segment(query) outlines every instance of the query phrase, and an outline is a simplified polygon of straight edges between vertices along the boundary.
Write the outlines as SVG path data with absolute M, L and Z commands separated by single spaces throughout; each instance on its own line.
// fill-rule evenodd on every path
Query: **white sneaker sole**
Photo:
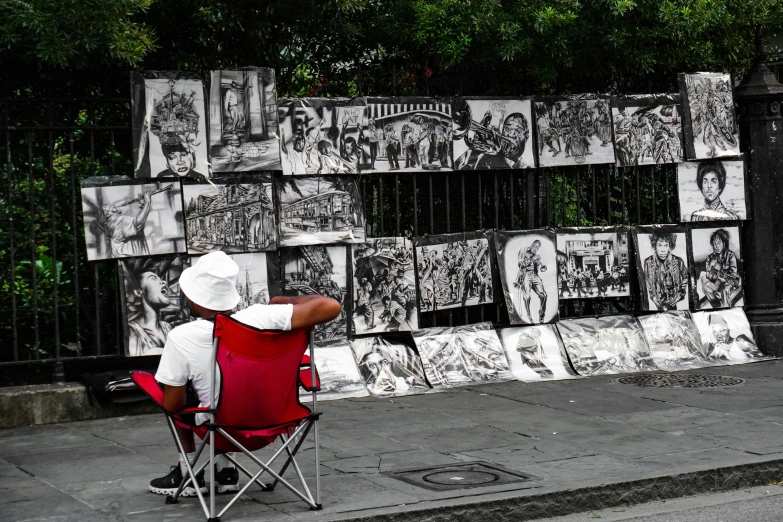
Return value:
M 237 492 L 241 489 L 238 484 L 232 485 L 222 485 L 216 482 L 216 492 L 219 494 Z
M 149 491 L 155 494 L 168 496 L 176 494 L 177 488 L 154 488 L 153 486 L 149 486 Z M 186 487 L 179 496 L 186 497 L 197 496 L 197 493 L 195 489 L 191 487 Z M 202 487 L 198 489 L 200 490 L 202 494 L 206 494 L 208 491 L 207 487 Z

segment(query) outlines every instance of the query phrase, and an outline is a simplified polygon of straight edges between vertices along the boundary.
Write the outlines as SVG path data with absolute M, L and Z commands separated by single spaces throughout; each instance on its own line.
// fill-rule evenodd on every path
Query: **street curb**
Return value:
M 419 509 L 415 505 L 402 507 L 386 508 L 381 512 L 364 516 L 348 517 L 343 514 L 340 520 L 375 522 L 438 522 L 487 520 L 498 521 L 524 521 L 627 506 L 658 500 L 663 500 L 705 493 L 715 493 L 743 488 L 766 485 L 783 480 L 783 459 L 720 468 L 660 477 L 608 484 L 600 486 L 566 490 L 536 495 L 527 495 L 501 499 L 453 504 L 454 500 L 440 501 L 441 505 Z

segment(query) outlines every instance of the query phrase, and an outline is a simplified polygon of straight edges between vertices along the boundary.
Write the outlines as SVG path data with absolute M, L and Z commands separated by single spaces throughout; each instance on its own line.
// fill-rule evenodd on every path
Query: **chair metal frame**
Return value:
M 309 389 L 300 381 L 300 385 L 311 394 L 312 401 L 311 412 L 292 433 L 277 435 L 282 446 L 265 463 L 243 446 L 220 425 L 215 423 L 216 407 L 217 357 L 219 339 L 217 335 L 213 340 L 211 359 L 210 390 L 209 408 L 190 408 L 174 414 L 164 411 L 181 455 L 185 455 L 182 442 L 177 431 L 176 416 L 181 413 L 199 412 L 209 414 L 209 422 L 200 425 L 207 428 L 207 434 L 198 446 L 192 466 L 185 457 L 187 472 L 174 495 L 167 496 L 166 504 L 174 504 L 178 502 L 183 490 L 192 483 L 208 522 L 219 522 L 221 518 L 248 489 L 253 484 L 259 485 L 263 491 L 272 491 L 279 482 L 308 505 L 312 511 L 322 510 L 321 493 L 319 428 L 318 422 L 321 413 L 317 411 L 317 393 L 320 389 L 314 355 L 314 334 L 311 329 L 309 336 L 309 362 L 310 384 Z M 215 469 L 215 435 L 218 433 L 246 455 L 262 469 L 254 474 L 236 461 L 233 457 L 225 455 L 231 462 L 250 479 L 234 496 L 218 514 L 216 507 L 215 481 L 213 476 L 209 486 L 209 506 L 200 490 L 196 477 L 209 465 L 213 474 Z M 295 457 L 312 428 L 314 434 L 315 466 L 315 496 L 310 490 Z M 301 492 L 282 476 L 291 464 L 302 487 Z M 275 472 L 271 467 L 274 462 L 284 451 L 287 455 L 286 460 L 279 472 Z M 208 442 L 209 444 L 209 458 L 196 468 L 196 464 Z M 266 472 L 275 480 L 270 484 L 261 483 L 260 478 Z M 303 362 L 300 366 L 300 376 L 303 371 Z

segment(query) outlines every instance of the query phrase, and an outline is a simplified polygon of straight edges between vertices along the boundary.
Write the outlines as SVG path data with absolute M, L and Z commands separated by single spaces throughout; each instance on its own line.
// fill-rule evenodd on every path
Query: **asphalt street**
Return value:
M 627 508 L 615 508 L 545 519 L 552 522 L 580 522 L 601 520 L 608 522 L 623 521 L 646 522 L 770 522 L 783 520 L 783 485 L 773 485 L 709 495 L 701 495 L 646 503 Z

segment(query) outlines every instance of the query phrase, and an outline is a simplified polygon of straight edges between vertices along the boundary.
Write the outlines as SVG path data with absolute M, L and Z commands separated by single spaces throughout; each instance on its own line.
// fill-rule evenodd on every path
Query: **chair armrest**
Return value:
M 320 377 L 316 367 L 315 378 L 315 383 L 313 383 L 312 378 L 312 374 L 311 369 L 309 364 L 305 365 L 300 365 L 299 376 L 299 383 L 302 388 L 306 391 L 310 392 L 315 391 L 320 391 Z
M 130 371 L 130 376 L 134 383 L 156 403 L 161 408 L 163 408 L 163 391 L 160 387 L 155 379 L 153 374 L 145 371 Z

